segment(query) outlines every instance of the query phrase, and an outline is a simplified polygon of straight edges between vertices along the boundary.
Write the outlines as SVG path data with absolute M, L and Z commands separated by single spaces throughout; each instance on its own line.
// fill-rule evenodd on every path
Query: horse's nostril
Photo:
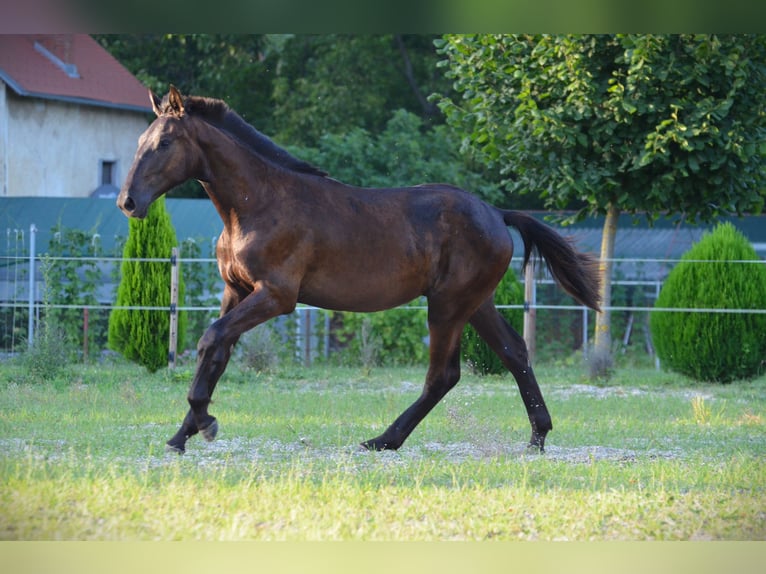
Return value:
M 128 211 L 132 212 L 136 208 L 134 200 L 130 197 L 127 197 L 123 204 L 123 208 Z

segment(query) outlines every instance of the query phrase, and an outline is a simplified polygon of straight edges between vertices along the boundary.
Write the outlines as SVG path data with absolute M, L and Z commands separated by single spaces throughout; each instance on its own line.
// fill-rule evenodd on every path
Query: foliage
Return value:
M 278 46 L 266 36 L 255 34 L 177 34 L 146 33 L 142 34 L 95 35 L 96 40 L 127 68 L 146 86 L 159 95 L 166 93 L 171 83 L 179 87 L 183 93 L 221 98 L 225 100 L 244 117 L 252 120 L 257 119 L 263 129 L 270 129 L 271 91 Z
M 542 193 L 547 208 L 558 209 L 574 205 L 582 208 L 578 215 L 604 214 L 611 203 L 630 213 L 645 212 L 652 218 L 661 213 L 681 213 L 707 220 L 720 214 L 758 210 L 763 204 L 764 158 L 760 147 L 766 138 L 766 116 L 759 112 L 766 102 L 766 37 L 755 35 L 628 35 L 492 36 L 449 36 L 439 44 L 447 59 L 448 73 L 462 97 L 458 102 L 444 97 L 439 101 L 450 122 L 466 134 L 466 144 L 480 150 L 486 163 L 500 165 L 512 191 Z
M 213 261 L 200 261 L 202 253 L 199 242 L 190 237 L 182 242 L 179 252 L 182 259 L 187 260 L 182 262 L 180 269 L 184 284 L 185 292 L 183 304 L 189 307 L 218 307 L 220 303 L 219 294 L 223 288 L 217 264 Z M 190 344 L 195 344 L 212 322 L 220 314 L 216 311 L 198 311 L 190 312 L 187 316 L 187 332 L 186 341 Z M 179 345 L 179 351 L 184 350 Z
M 161 307 L 157 310 L 114 308 L 110 314 L 108 339 L 110 348 L 122 354 L 127 358 L 144 366 L 150 371 L 155 371 L 168 363 L 168 347 L 170 292 L 169 284 L 171 248 L 177 245 L 175 233 L 169 215 L 166 210 L 164 195 L 153 202 L 144 220 L 129 219 L 129 235 L 124 248 L 120 282 L 117 293 L 117 307 Z M 184 349 L 186 327 L 186 312 L 178 312 L 178 349 Z M 179 276 L 179 302 L 184 300 L 184 280 Z M 137 258 L 160 258 L 168 261 L 133 261 Z
M 37 323 L 37 329 L 31 345 L 27 347 L 20 354 L 18 360 L 23 369 L 25 382 L 36 383 L 50 382 L 60 375 L 64 369 L 71 361 L 74 354 L 72 341 L 64 330 L 66 323 L 62 323 L 60 319 L 54 318 L 50 304 L 51 282 L 49 278 L 50 260 L 43 260 L 43 272 L 46 287 L 43 293 L 43 313 Z
M 428 355 L 427 336 L 428 338 L 427 313 L 426 309 L 410 310 L 397 308 L 386 311 L 364 314 L 345 312 L 341 313 L 341 326 L 334 332 L 341 346 L 352 356 L 355 362 L 360 357 L 367 368 L 372 364 L 397 365 L 423 364 L 427 361 Z M 425 300 L 422 298 L 409 303 L 413 306 L 425 305 Z
M 28 259 L 29 253 L 24 241 L 24 230 L 6 228 L 6 241 L 7 259 L 4 265 L 7 278 L 10 297 L 17 301 L 22 290 L 22 286 L 27 285 L 28 275 L 28 269 L 25 263 Z M 0 348 L 9 349 L 13 354 L 17 347 L 27 344 L 27 326 L 29 313 L 26 307 L 9 306 L 0 308 Z
M 324 133 L 343 133 L 357 126 L 378 132 L 396 109 L 405 108 L 431 122 L 442 121 L 438 109 L 426 100 L 427 95 L 435 91 L 445 92 L 449 86 L 435 66 L 437 58 L 431 35 L 341 35 L 335 34 L 313 35 L 274 34 L 249 35 L 231 34 L 154 34 L 95 35 L 96 39 L 145 84 L 157 93 L 165 93 L 170 82 L 177 85 L 184 93 L 222 98 L 244 118 L 261 130 L 288 144 L 313 146 Z
M 395 187 L 427 182 L 447 182 L 477 193 L 488 199 L 501 199 L 497 194 L 497 186 L 486 177 L 471 168 L 452 145 L 446 126 L 438 126 L 424 131 L 423 119 L 412 113 L 402 109 L 396 111 L 380 133 L 374 134 L 362 128 L 353 128 L 345 134 L 327 134 L 321 137 L 316 148 L 292 148 L 295 154 L 329 172 L 331 176 L 346 183 L 368 187 Z
M 726 382 L 756 376 L 764 371 L 766 356 L 766 315 L 761 314 L 658 312 L 651 314 L 651 332 L 656 351 L 664 366 L 699 380 Z M 695 308 L 726 309 L 766 309 L 766 268 L 762 265 L 739 262 L 758 260 L 757 254 L 745 237 L 729 222 L 716 227 L 714 231 L 707 234 L 683 256 L 682 261 L 673 269 L 664 283 L 656 304 L 658 308 L 690 309 Z
M 425 98 L 433 92 L 448 90 L 448 85 L 435 66 L 438 57 L 430 35 L 331 35 L 293 36 L 285 41 L 276 75 L 273 90 L 275 137 L 291 144 L 313 146 L 327 133 L 342 134 L 360 128 L 376 133 L 382 130 L 395 109 L 406 109 L 430 123 L 441 122 L 439 110 Z
M 49 382 L 57 378 L 72 361 L 73 354 L 73 348 L 61 324 L 56 321 L 51 321 L 47 315 L 39 321 L 33 344 L 21 353 L 18 360 L 23 369 L 23 381 L 31 383 Z
M 463 331 L 461 343 L 461 350 L 463 358 L 475 372 L 482 374 L 502 374 L 507 370 L 498 357 L 479 336 L 469 324 Z M 519 281 L 513 269 L 509 268 L 504 277 L 500 282 L 495 292 L 494 299 L 496 305 L 522 305 L 524 301 L 524 287 Z M 501 314 L 517 332 L 521 333 L 523 329 L 523 309 L 516 308 L 510 309 L 499 309 Z
M 102 282 L 102 271 L 96 258 L 101 255 L 100 237 L 95 229 L 88 231 L 71 228 L 64 228 L 60 223 L 52 228 L 52 235 L 48 247 L 48 260 L 45 266 L 45 282 L 47 289 L 47 302 L 52 305 L 77 306 L 73 308 L 49 308 L 46 313 L 46 321 L 56 326 L 70 344 L 78 343 L 83 349 L 84 327 L 84 312 L 81 306 L 93 306 L 98 304 L 97 291 Z M 88 349 L 101 349 L 106 345 L 108 326 L 108 312 L 93 309 L 88 311 Z

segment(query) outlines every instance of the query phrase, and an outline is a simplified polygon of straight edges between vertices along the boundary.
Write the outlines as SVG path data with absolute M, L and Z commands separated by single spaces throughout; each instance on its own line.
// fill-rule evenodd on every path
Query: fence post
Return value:
M 35 299 L 35 275 L 36 241 L 35 243 L 37 228 L 33 222 L 30 227 L 29 276 L 28 309 L 28 345 L 30 349 L 33 345 L 34 341 L 34 321 Z
M 582 311 L 582 318 L 583 326 L 582 324 L 583 350 L 583 356 L 587 361 L 588 355 L 588 342 L 589 324 L 588 308 L 583 306 Z
M 304 365 L 307 367 L 311 366 L 312 359 L 311 354 L 311 308 L 305 309 L 304 334 Z
M 525 274 L 525 291 L 523 337 L 527 347 L 528 358 L 531 364 L 534 360 L 536 349 L 536 345 L 535 341 L 536 337 L 536 285 L 534 275 L 534 263 L 531 258 L 526 265 Z
M 178 247 L 173 247 L 171 253 L 171 274 L 170 297 L 170 317 L 169 340 L 168 368 L 173 369 L 176 363 L 177 343 L 178 313 L 178 299 L 179 293 L 178 284 L 179 278 Z
M 86 362 L 88 361 L 89 347 L 89 310 L 86 306 L 83 310 L 83 361 Z

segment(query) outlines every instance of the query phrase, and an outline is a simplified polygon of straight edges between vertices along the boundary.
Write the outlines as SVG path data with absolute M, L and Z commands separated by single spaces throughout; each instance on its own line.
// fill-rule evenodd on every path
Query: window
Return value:
M 101 162 L 101 176 L 100 181 L 101 185 L 115 185 L 115 172 L 116 162 L 105 160 Z

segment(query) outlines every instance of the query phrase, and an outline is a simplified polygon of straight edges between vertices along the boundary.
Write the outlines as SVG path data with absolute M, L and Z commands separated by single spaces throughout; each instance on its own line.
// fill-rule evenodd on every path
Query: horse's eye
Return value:
M 169 147 L 171 142 L 169 139 L 161 139 L 158 147 L 161 149 L 165 149 Z

